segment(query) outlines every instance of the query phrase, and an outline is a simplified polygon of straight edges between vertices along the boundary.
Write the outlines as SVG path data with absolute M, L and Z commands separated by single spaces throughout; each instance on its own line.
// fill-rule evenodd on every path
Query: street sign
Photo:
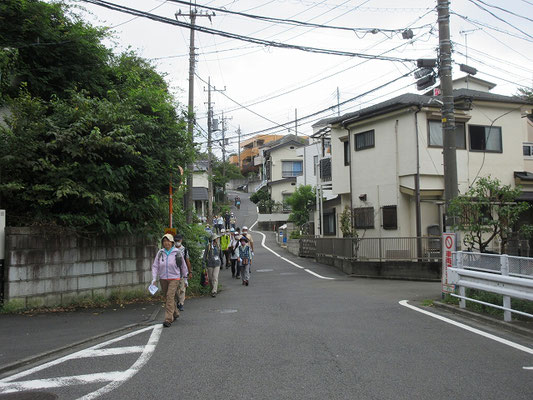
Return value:
M 169 233 L 173 235 L 174 237 L 177 233 L 177 232 L 176 228 L 165 228 L 165 234 Z
M 452 254 L 456 249 L 456 233 L 443 233 L 443 237 L 442 244 L 443 242 L 442 257 L 442 293 L 454 293 L 455 286 L 450 282 L 448 274 L 449 274 L 448 268 L 453 268 Z

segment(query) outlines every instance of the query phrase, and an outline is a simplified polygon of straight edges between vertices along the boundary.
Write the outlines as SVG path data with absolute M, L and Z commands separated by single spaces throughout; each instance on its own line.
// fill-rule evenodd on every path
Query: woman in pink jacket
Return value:
M 170 327 L 173 321 L 179 317 L 179 312 L 176 307 L 175 295 L 181 278 L 186 278 L 187 274 L 187 266 L 180 251 L 174 245 L 174 237 L 170 234 L 165 234 L 161 240 L 162 248 L 157 253 L 152 266 L 152 283 L 154 286 L 159 277 L 163 295 L 166 297 L 165 308 L 165 320 L 163 324 L 166 327 Z

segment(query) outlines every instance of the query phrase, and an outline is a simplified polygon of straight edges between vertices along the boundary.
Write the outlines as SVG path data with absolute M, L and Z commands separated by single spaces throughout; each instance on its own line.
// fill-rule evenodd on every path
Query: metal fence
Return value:
M 459 251 L 453 254 L 453 267 L 448 269 L 448 278 L 450 283 L 454 284 L 459 291 L 459 295 L 451 292 L 451 296 L 459 298 L 461 308 L 466 307 L 466 301 L 471 301 L 504 310 L 504 321 L 511 321 L 511 313 L 516 313 L 533 318 L 533 315 L 512 309 L 510 300 L 512 297 L 529 300 L 533 300 L 533 258 L 520 257 L 494 254 L 465 252 Z M 486 302 L 466 297 L 465 288 L 471 288 L 503 295 L 503 306 L 496 305 Z
M 441 258 L 441 237 L 401 237 L 399 238 L 320 238 L 316 239 L 316 254 L 335 256 L 340 258 L 353 259 L 364 261 L 387 261 L 391 260 L 402 261 L 439 261 Z

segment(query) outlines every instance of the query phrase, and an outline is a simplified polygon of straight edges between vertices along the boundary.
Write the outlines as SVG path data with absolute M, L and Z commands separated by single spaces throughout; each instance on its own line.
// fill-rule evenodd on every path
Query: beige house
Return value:
M 267 183 L 267 186 L 271 196 L 271 199 L 279 203 L 284 203 L 284 200 L 294 192 L 296 188 L 296 181 L 297 177 L 303 175 L 303 158 L 297 154 L 297 149 L 307 145 L 308 141 L 307 137 L 291 135 L 287 135 L 280 139 L 269 143 L 261 148 L 263 157 L 264 167 L 264 177 Z
M 327 131 L 331 138 L 331 190 L 339 197 L 328 212 L 335 223 L 335 235 L 341 237 L 339 217 L 345 205 L 354 211 L 354 223 L 360 237 L 409 237 L 442 231 L 444 188 L 440 100 L 429 94 L 404 94 L 384 102 L 340 117 L 323 120 L 313 126 L 315 130 Z M 505 184 L 515 185 L 519 180 L 524 187 L 524 200 L 529 198 L 533 191 L 533 174 L 525 173 L 533 170 L 533 154 L 526 157 L 526 144 L 531 143 L 533 151 L 533 136 L 525 137 L 524 114 L 531 111 L 532 104 L 518 98 L 492 94 L 493 84 L 470 76 L 454 80 L 458 180 L 460 193 L 465 193 L 478 177 L 491 175 Z M 418 179 L 420 190 L 420 202 L 416 202 L 416 185 Z

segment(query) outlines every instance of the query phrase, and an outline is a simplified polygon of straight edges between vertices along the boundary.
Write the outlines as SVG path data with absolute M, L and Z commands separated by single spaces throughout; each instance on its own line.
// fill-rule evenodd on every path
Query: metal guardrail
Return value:
M 401 261 L 437 261 L 441 260 L 442 254 L 441 237 L 401 237 L 399 238 L 322 238 L 316 239 L 316 254 L 333 256 L 341 258 L 351 259 L 363 261 L 388 261 L 392 260 Z
M 459 295 L 451 292 L 451 296 L 460 298 L 460 308 L 466 308 L 466 301 L 471 301 L 504 310 L 504 321 L 511 321 L 511 312 L 533 318 L 532 314 L 511 309 L 511 298 L 518 298 L 533 301 L 533 258 L 519 257 L 505 255 L 498 255 L 457 251 L 453 253 L 453 267 L 448 268 L 448 281 L 459 289 Z M 466 296 L 465 288 L 476 289 L 503 295 L 503 307 L 467 297 Z

